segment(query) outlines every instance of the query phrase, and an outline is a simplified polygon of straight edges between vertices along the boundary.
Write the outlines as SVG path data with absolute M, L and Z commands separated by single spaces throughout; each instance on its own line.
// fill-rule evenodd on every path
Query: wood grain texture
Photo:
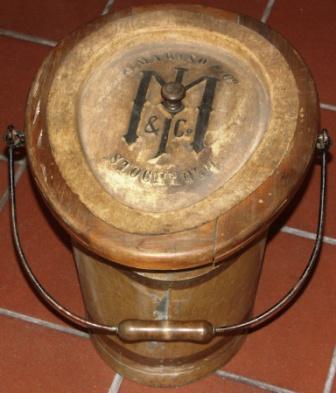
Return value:
M 75 256 L 87 312 L 92 320 L 113 325 L 129 319 L 155 321 L 193 321 L 206 320 L 216 327 L 241 322 L 251 315 L 260 274 L 266 238 L 261 238 L 246 251 L 231 258 L 224 263 L 200 268 L 177 271 L 140 271 L 122 267 L 88 254 L 85 250 L 75 245 Z M 94 334 L 92 339 L 99 353 L 108 364 L 119 373 L 143 384 L 162 387 L 183 385 L 204 377 L 225 364 L 238 350 L 245 339 L 245 335 L 231 335 L 215 337 L 207 343 L 175 342 L 128 342 L 116 337 Z
M 257 236 L 265 231 L 286 205 L 300 185 L 312 158 L 318 126 L 318 117 L 316 91 L 309 72 L 299 56 L 281 36 L 251 19 L 213 9 L 191 6 L 157 6 L 129 10 L 102 18 L 65 39 L 50 55 L 42 67 L 31 90 L 27 109 L 26 124 L 29 160 L 34 177 L 48 205 L 73 238 L 98 255 L 128 266 L 146 269 L 183 269 L 222 260 L 245 247 Z M 134 157 L 134 147 L 129 148 L 119 137 L 123 128 L 127 130 L 131 107 L 142 71 L 147 67 L 136 69 L 134 82 L 130 82 L 120 74 L 116 65 L 106 66 L 112 59 L 117 65 L 134 63 L 134 54 L 150 41 L 155 51 L 148 53 L 147 58 L 162 51 L 160 42 L 169 47 L 169 41 L 173 52 L 204 56 L 231 70 L 231 76 L 240 80 L 237 85 L 220 85 L 213 106 L 205 139 L 206 149 L 199 153 L 186 153 L 180 146 L 187 146 L 188 135 L 183 144 L 169 136 L 165 160 L 150 162 L 157 142 L 147 142 Z M 130 154 L 126 160 L 139 162 L 145 167 L 160 168 L 161 173 L 172 166 L 183 174 L 195 167 L 203 173 L 210 157 L 216 169 L 190 184 L 165 184 L 158 187 L 142 185 L 125 176 L 111 164 L 103 166 L 101 159 L 110 149 L 112 153 Z M 126 91 L 117 90 L 117 100 L 107 94 L 106 100 L 115 106 L 116 112 L 100 111 L 105 104 L 94 105 L 105 92 L 103 74 L 110 71 L 106 85 L 119 81 Z M 203 72 L 216 68 L 190 66 L 193 81 Z M 159 91 L 151 88 L 149 100 L 158 102 L 155 107 L 161 115 Z M 202 84 L 198 92 L 187 95 L 186 107 L 192 106 L 194 94 L 202 97 Z M 162 62 L 154 67 L 168 77 L 167 63 Z M 188 121 L 195 121 L 198 112 L 182 112 Z M 259 97 L 252 96 L 260 88 Z M 110 131 L 115 123 L 115 135 Z
M 281 36 L 257 21 L 231 13 L 201 6 L 160 6 L 134 8 L 103 17 L 69 36 L 52 51 L 42 66 L 31 89 L 26 114 L 26 124 L 29 162 L 35 180 L 48 206 L 71 236 L 83 295 L 88 316 L 95 322 L 122 326 L 125 340 L 112 336 L 93 334 L 92 340 L 102 358 L 118 372 L 139 383 L 162 387 L 183 385 L 201 378 L 221 367 L 239 350 L 246 335 L 230 335 L 211 339 L 211 326 L 223 326 L 243 322 L 251 315 L 258 283 L 268 228 L 285 207 L 301 184 L 312 159 L 318 127 L 318 105 L 315 87 L 307 68 L 298 54 Z M 134 342 L 133 325 L 141 334 L 152 327 L 161 338 L 160 326 L 174 326 L 174 321 L 184 321 L 175 326 L 200 326 L 207 342 L 154 341 Z M 178 98 L 169 90 L 174 84 Z M 166 339 L 177 337 L 166 331 Z

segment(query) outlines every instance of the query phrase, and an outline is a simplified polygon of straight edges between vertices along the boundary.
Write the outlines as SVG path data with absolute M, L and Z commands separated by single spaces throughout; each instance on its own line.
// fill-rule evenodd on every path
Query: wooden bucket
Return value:
M 314 85 L 306 67 L 299 56 L 282 37 L 261 23 L 233 13 L 197 6 L 176 6 L 168 5 L 133 9 L 101 18 L 69 36 L 52 51 L 39 71 L 30 93 L 26 119 L 30 168 L 47 204 L 73 239 L 75 257 L 88 316 L 92 321 L 112 326 L 129 319 L 122 338 L 94 331 L 92 340 L 100 355 L 118 372 L 140 383 L 157 386 L 177 386 L 196 380 L 223 366 L 241 346 L 245 332 L 212 338 L 211 327 L 241 323 L 251 315 L 257 287 L 268 228 L 290 200 L 300 185 L 312 159 L 318 127 L 318 106 Z M 189 320 L 205 336 L 182 339 Z M 177 326 L 181 336 L 171 336 L 171 321 L 183 321 Z M 158 334 L 156 321 L 167 329 Z M 148 336 L 138 336 L 139 325 Z M 207 321 L 211 324 L 198 324 L 194 321 Z M 150 321 L 143 327 L 139 321 Z

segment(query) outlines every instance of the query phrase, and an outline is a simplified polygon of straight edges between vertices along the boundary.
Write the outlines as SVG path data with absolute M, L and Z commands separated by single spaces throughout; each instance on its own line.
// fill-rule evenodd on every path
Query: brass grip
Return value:
M 185 341 L 203 343 L 209 342 L 214 336 L 214 328 L 208 321 L 170 321 L 172 320 L 156 321 L 130 320 L 123 320 L 118 327 L 117 334 L 120 339 L 127 342 L 148 341 Z

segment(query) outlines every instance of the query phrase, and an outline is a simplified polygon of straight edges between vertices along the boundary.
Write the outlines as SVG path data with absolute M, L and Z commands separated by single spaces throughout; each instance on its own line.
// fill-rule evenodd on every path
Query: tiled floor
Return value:
M 144 387 L 120 378 L 100 360 L 86 336 L 70 328 L 36 299 L 18 267 L 9 230 L 9 218 L 6 191 L 5 146 L 0 141 L 0 234 L 1 243 L 0 308 L 0 393 L 109 393 L 158 392 L 158 389 Z M 274 392 L 329 393 L 336 392 L 336 383 L 332 383 L 336 372 L 336 295 L 335 287 L 336 231 L 335 208 L 336 171 L 335 158 L 330 163 L 328 214 L 326 229 L 326 241 L 318 267 L 310 284 L 295 304 L 273 323 L 251 335 L 238 355 L 226 366 L 221 375 L 214 375 L 197 383 L 182 388 L 166 390 L 179 393 L 208 392 L 248 393 L 266 391 Z M 2 0 L 0 10 L 0 126 L 3 130 L 7 124 L 13 122 L 19 127 L 23 126 L 26 96 L 34 74 L 53 44 L 71 30 L 111 8 L 115 10 L 132 5 L 166 2 L 155 0 L 99 0 L 66 1 L 34 0 L 27 2 L 19 0 Z M 263 20 L 287 37 L 305 58 L 315 77 L 323 107 L 321 114 L 321 126 L 328 128 L 336 141 L 336 80 L 334 71 L 336 66 L 336 0 L 234 0 L 203 0 L 204 4 L 216 6 L 247 14 Z M 84 313 L 68 239 L 44 207 L 28 173 L 18 166 L 23 173 L 18 182 L 19 217 L 24 246 L 36 273 L 54 295 L 78 313 Z M 289 211 L 274 226 L 274 233 L 267 249 L 265 263 L 256 304 L 256 312 L 268 307 L 294 283 L 302 270 L 313 243 L 309 238 L 315 229 L 318 195 L 319 169 L 316 165 L 309 180 Z

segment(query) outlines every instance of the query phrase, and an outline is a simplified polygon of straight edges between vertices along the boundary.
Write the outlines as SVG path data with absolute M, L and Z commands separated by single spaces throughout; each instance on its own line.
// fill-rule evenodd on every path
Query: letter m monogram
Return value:
M 214 100 L 217 84 L 219 80 L 216 77 L 204 76 L 197 79 L 185 86 L 187 92 L 200 83 L 205 82 L 204 92 L 198 109 L 198 114 L 192 146 L 197 154 L 204 149 L 204 139 L 209 123 L 210 115 L 213 109 L 212 106 Z M 134 143 L 138 137 L 137 134 L 142 112 L 147 99 L 147 95 L 150 85 L 153 81 L 163 86 L 167 82 L 155 71 L 144 71 L 133 104 L 128 130 L 124 137 L 126 142 L 130 145 Z M 189 70 L 182 68 L 176 68 L 176 82 L 182 83 L 185 73 Z M 164 135 L 164 139 L 167 140 L 168 135 Z M 166 132 L 169 132 L 166 127 Z

